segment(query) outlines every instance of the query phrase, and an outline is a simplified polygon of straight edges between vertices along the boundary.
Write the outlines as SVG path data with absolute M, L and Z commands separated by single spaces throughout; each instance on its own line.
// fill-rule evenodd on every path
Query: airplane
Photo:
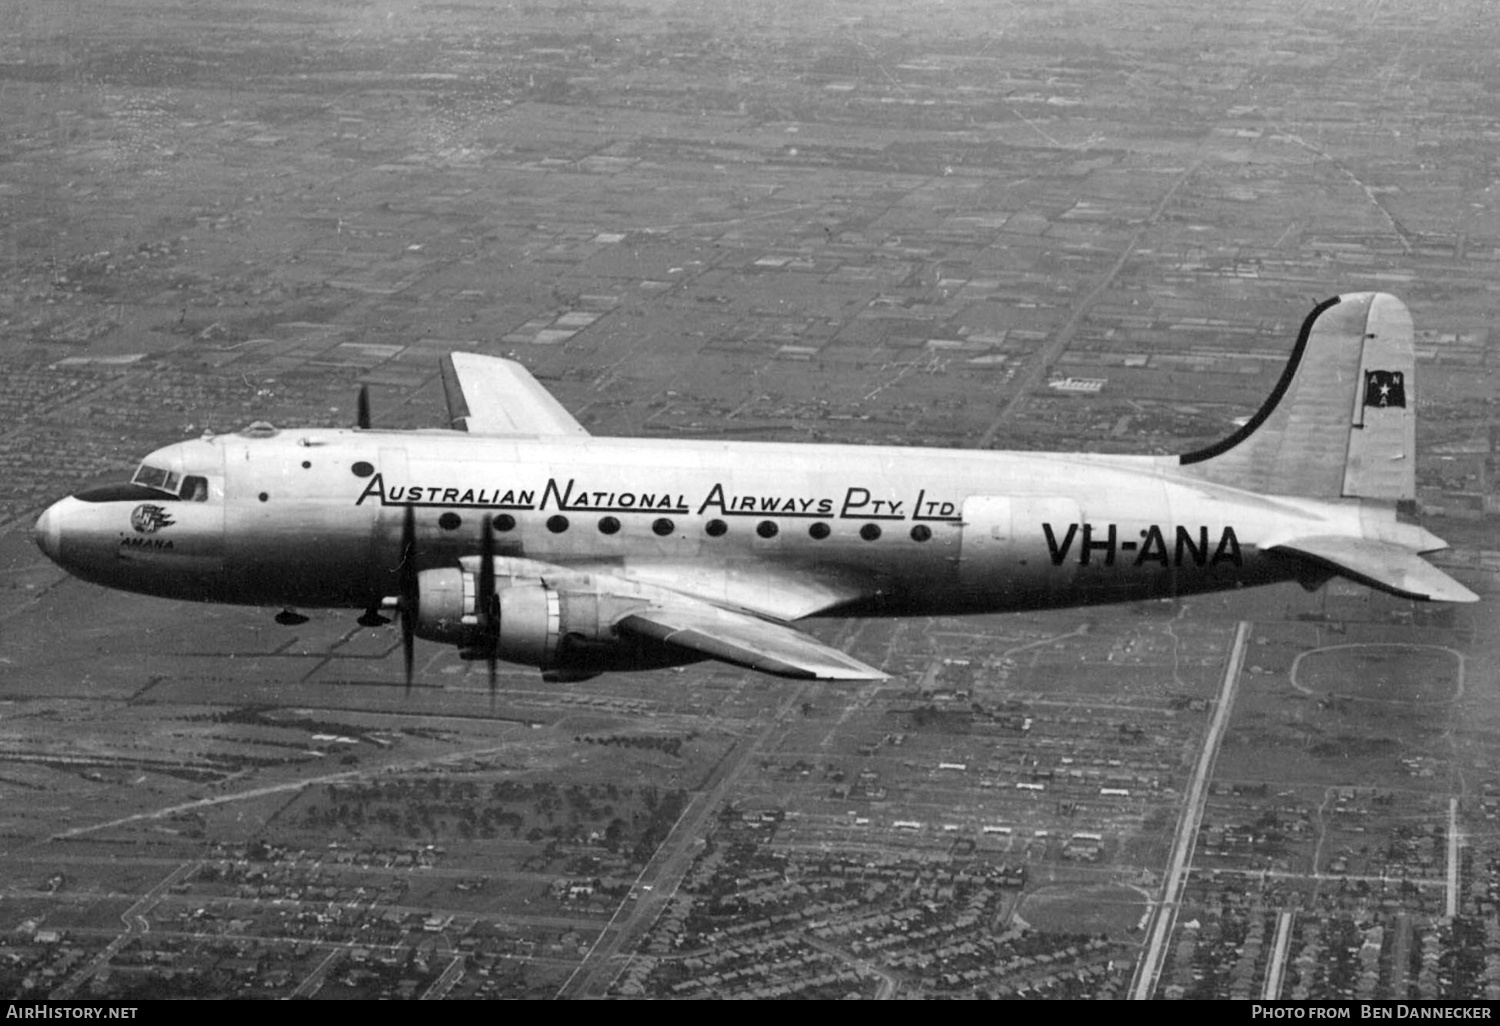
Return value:
M 146 456 L 131 479 L 63 497 L 39 516 L 33 535 L 44 553 L 71 574 L 98 585 L 173 599 L 285 608 L 283 622 L 300 622 L 302 607 L 360 609 L 365 626 L 399 614 L 407 687 L 411 687 L 415 638 L 456 645 L 462 658 L 488 661 L 492 694 L 498 660 L 536 667 L 551 681 L 580 681 L 604 672 L 664 668 L 711 659 L 794 680 L 882 680 L 888 675 L 797 628 L 808 618 L 992 613 L 1166 598 L 1293 580 L 1312 590 L 1339 576 L 1409 599 L 1463 603 L 1479 596 L 1420 557 L 1447 544 L 1398 513 L 1415 497 L 1415 368 L 1412 317 L 1395 296 L 1364 291 L 1319 303 L 1303 323 L 1284 373 L 1259 410 L 1224 440 L 1182 455 L 1118 455 L 598 437 L 590 434 L 517 361 L 455 352 L 440 361 L 450 423 L 444 430 L 394 431 L 371 428 L 367 393 L 361 390 L 356 429 L 277 429 L 265 423 L 170 445 Z

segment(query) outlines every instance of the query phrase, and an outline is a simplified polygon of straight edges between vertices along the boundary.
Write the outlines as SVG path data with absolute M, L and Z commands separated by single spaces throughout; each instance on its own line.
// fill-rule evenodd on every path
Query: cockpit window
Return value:
M 132 479 L 132 483 L 176 494 L 178 493 L 180 481 L 179 475 L 175 472 L 143 463 L 139 468 Z
M 165 499 L 169 498 L 195 502 L 207 502 L 211 496 L 208 478 L 198 475 L 184 475 L 177 471 L 142 463 L 133 476 L 129 484 L 115 487 L 140 490 L 137 497 Z M 94 501 L 109 501 L 102 497 L 108 492 L 112 498 L 118 498 L 108 489 L 102 490 L 94 489 L 101 497 Z

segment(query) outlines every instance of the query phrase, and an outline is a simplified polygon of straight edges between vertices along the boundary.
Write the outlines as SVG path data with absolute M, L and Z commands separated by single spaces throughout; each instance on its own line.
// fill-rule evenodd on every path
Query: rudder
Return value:
M 1413 322 L 1406 306 L 1394 297 L 1380 292 L 1372 297 L 1366 324 L 1343 486 L 1343 496 L 1372 499 L 1415 500 L 1415 363 Z

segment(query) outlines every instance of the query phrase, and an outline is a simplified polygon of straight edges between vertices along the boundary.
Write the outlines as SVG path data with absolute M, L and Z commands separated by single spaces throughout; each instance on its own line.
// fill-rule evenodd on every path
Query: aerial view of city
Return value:
M 1500 26 L 1486 0 L 737 0 L 126 0 L 94 5 L 18 0 L 0 8 L 0 736 L 0 997 L 13 1000 L 629 998 L 1500 1000 L 1500 349 L 1489 346 L 1500 295 Z M 720 662 L 552 681 L 530 667 L 465 660 L 454 647 L 418 640 L 408 686 L 401 629 L 348 611 L 182 603 L 105 589 L 66 574 L 37 547 L 32 526 L 49 503 L 87 487 L 123 482 L 154 448 L 251 425 L 354 428 L 364 387 L 375 428 L 449 428 L 441 358 L 459 351 L 516 359 L 594 436 L 1162 455 L 1185 453 L 1230 435 L 1273 393 L 1307 314 L 1329 296 L 1371 290 L 1400 296 L 1416 323 L 1417 494 L 1400 516 L 1451 543 L 1426 559 L 1481 598 L 1472 604 L 1411 601 L 1344 579 L 999 616 L 812 619 L 797 626 L 889 678 L 848 682 L 781 679 Z

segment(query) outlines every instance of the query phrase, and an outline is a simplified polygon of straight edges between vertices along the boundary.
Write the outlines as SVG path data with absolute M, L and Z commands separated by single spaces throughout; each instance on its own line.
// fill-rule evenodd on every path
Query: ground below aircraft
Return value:
M 1446 544 L 1397 513 L 1415 494 L 1415 366 L 1411 317 L 1401 301 L 1385 293 L 1355 293 L 1327 300 L 1306 318 L 1282 378 L 1264 404 L 1238 431 L 1207 449 L 1166 457 L 591 437 L 516 361 L 456 352 L 442 361 L 450 428 L 418 432 L 372 430 L 364 394 L 356 430 L 277 429 L 265 424 L 170 445 L 148 455 L 129 482 L 82 491 L 47 508 L 34 527 L 41 550 L 71 574 L 98 585 L 170 598 L 286 608 L 359 608 L 369 626 L 399 612 L 408 685 L 416 637 L 456 645 L 467 659 L 502 660 L 540 667 L 549 680 L 579 680 L 610 670 L 668 667 L 710 658 L 793 679 L 880 679 L 886 675 L 792 626 L 804 618 L 985 613 L 1169 597 L 1291 580 L 1313 588 L 1338 575 L 1411 599 L 1471 603 L 1478 596 L 1419 557 Z

